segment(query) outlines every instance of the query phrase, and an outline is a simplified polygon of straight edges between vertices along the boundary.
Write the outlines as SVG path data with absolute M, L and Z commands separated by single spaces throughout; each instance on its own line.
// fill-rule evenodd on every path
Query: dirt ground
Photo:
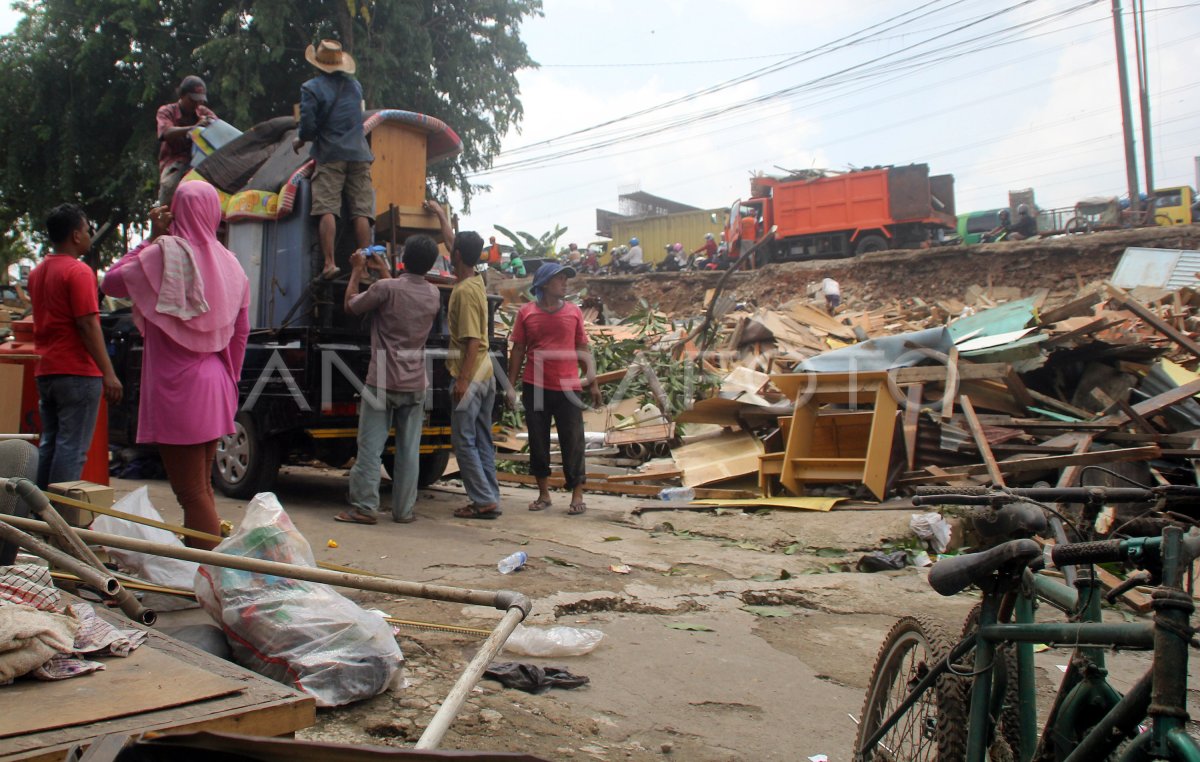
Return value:
M 496 521 L 456 519 L 450 513 L 465 501 L 460 486 L 448 481 L 420 493 L 415 524 L 347 525 L 331 520 L 344 501 L 346 478 L 343 470 L 291 468 L 282 473 L 276 492 L 319 559 L 386 573 L 408 580 L 476 588 L 521 590 L 536 601 L 529 626 L 557 624 L 601 629 L 607 637 L 588 656 L 545 659 L 507 655 L 503 658 L 564 667 L 591 680 L 586 687 L 530 695 L 483 680 L 445 738 L 442 748 L 528 752 L 546 759 L 802 760 L 823 753 L 831 760 L 848 760 L 871 666 L 884 635 L 898 616 L 917 612 L 959 622 L 978 599 L 971 593 L 943 599 L 926 586 L 923 569 L 863 575 L 849 570 L 862 553 L 908 536 L 909 510 L 731 513 L 652 512 L 634 516 L 635 499 L 590 495 L 585 516 L 566 516 L 566 494 L 556 493 L 554 509 L 541 514 L 526 511 L 532 490 L 502 487 L 504 515 Z M 407 662 L 408 688 L 347 707 L 319 711 L 316 725 L 298 734 L 305 739 L 389 746 L 411 746 L 483 638 L 404 627 L 397 636 Z M 350 592 L 362 604 L 408 620 L 489 628 L 501 614 L 490 609 Z M 152 500 L 171 522 L 181 518 L 166 482 L 149 482 Z M 1068 652 L 1054 649 L 1038 656 L 1047 694 Z M 497 573 L 495 562 L 518 548 L 528 552 L 528 568 L 507 577 Z M 1113 669 L 1117 686 L 1128 685 L 1148 661 L 1134 653 Z M 237 523 L 245 504 L 221 498 L 220 515 Z M 164 615 L 165 625 L 207 620 L 195 610 Z M 140 483 L 116 480 L 117 493 L 129 492 Z M 677 624 L 705 625 L 708 631 L 674 629 Z M 614 563 L 632 567 L 627 575 L 609 570 Z

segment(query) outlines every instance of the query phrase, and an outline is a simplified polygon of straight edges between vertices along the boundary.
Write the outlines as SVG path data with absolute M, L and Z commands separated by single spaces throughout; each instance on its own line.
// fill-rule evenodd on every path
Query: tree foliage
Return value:
M 535 258 L 553 258 L 555 255 L 556 241 L 567 232 L 567 227 L 559 225 L 553 230 L 537 236 L 524 231 L 518 231 L 514 232 L 502 226 L 495 224 L 496 230 L 511 240 L 513 248 L 522 259 Z
M 143 219 L 157 186 L 156 108 L 176 98 L 174 89 L 185 74 L 197 73 L 208 81 L 210 106 L 225 120 L 244 129 L 264 119 L 292 113 L 302 83 L 316 72 L 303 58 L 306 46 L 324 37 L 339 39 L 356 58 L 368 108 L 399 108 L 429 114 L 449 124 L 464 141 L 462 155 L 431 169 L 435 187 L 460 191 L 467 207 L 476 188 L 466 174 L 488 166 L 506 132 L 518 126 L 522 115 L 516 71 L 534 65 L 519 34 L 523 19 L 541 14 L 541 0 L 81 0 L 30 0 L 20 6 L 26 15 L 12 34 L 0 38 L 0 200 L 7 209 L 39 219 L 46 209 L 68 199 L 82 204 L 92 219 L 118 223 Z

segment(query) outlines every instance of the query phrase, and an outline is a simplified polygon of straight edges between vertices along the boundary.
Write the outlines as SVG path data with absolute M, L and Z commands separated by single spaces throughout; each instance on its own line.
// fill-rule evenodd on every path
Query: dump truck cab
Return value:
M 1193 189 L 1189 186 L 1178 186 L 1155 190 L 1155 219 L 1158 225 L 1186 225 L 1191 224 L 1197 220 L 1195 213 L 1196 199 Z

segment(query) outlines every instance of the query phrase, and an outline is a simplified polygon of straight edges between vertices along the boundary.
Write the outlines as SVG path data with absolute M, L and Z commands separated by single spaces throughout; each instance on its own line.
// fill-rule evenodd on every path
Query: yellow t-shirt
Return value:
M 451 293 L 448 310 L 448 319 L 450 330 L 450 353 L 446 364 L 452 377 L 457 378 L 460 374 L 465 357 L 467 340 L 473 338 L 481 340 L 476 357 L 477 364 L 471 382 L 486 381 L 494 376 L 491 359 L 488 353 L 488 312 L 487 297 L 482 277 L 475 274 L 456 284 Z

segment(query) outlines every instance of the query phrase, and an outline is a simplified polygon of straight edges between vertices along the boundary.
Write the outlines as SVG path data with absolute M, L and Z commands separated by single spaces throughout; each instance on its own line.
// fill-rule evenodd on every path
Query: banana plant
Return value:
M 514 249 L 522 259 L 533 258 L 554 258 L 557 240 L 566 233 L 567 227 L 559 225 L 554 230 L 545 233 L 538 237 L 524 231 L 518 231 L 514 232 L 498 224 L 494 228 L 511 241 Z

